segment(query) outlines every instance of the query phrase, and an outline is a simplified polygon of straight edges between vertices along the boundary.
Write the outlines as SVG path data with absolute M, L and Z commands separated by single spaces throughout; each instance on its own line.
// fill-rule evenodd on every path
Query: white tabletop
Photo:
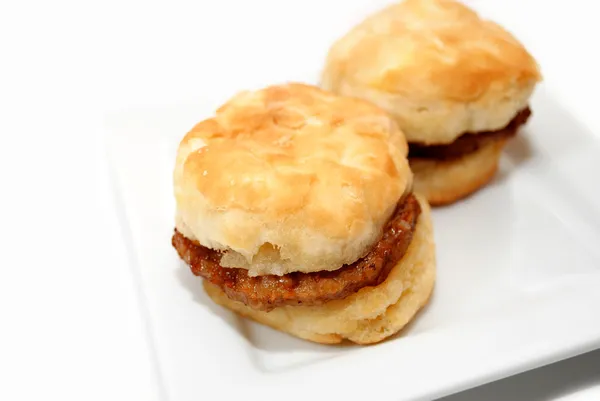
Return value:
M 4 246 L 0 261 L 0 400 L 160 400 L 155 378 L 156 372 L 127 257 L 114 210 L 102 139 L 101 120 L 105 112 L 136 106 L 158 106 L 194 97 L 207 81 L 216 80 L 234 90 L 244 79 L 233 63 L 252 63 L 253 58 L 268 54 L 241 39 L 245 33 L 234 30 L 268 12 L 284 12 L 287 8 L 317 10 L 325 0 L 286 3 L 273 1 L 237 2 L 233 0 L 153 3 L 131 0 L 92 3 L 62 0 L 51 2 L 16 2 L 0 5 L 0 137 L 3 141 L 0 151 L 1 177 L 5 187 L 0 214 Z M 559 94 L 578 106 L 573 113 L 598 127 L 597 103 L 591 95 L 599 90 L 596 74 L 600 65 L 594 54 L 574 50 L 574 44 L 582 46 L 600 33 L 591 1 L 569 2 L 569 6 L 529 1 L 539 6 L 539 14 L 524 12 L 524 18 L 539 24 L 557 24 L 555 36 L 549 35 L 547 46 L 538 50 L 548 77 L 569 76 L 570 84 L 562 86 Z M 600 350 L 445 398 L 449 401 L 476 400 L 600 400 Z M 275 60 L 296 79 L 302 73 L 293 69 L 293 57 L 282 50 L 284 58 Z M 280 24 L 278 35 L 285 31 L 286 24 Z M 237 49 L 235 58 L 228 49 Z M 321 22 L 323 15 L 314 15 Z

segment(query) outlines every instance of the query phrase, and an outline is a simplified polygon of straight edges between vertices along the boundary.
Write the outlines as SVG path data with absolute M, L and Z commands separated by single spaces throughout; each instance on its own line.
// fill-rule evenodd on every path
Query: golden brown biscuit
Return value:
M 337 269 L 362 257 L 377 240 L 402 194 L 412 186 L 412 175 L 406 158 L 408 150 L 405 138 L 389 115 L 372 104 L 355 98 L 341 97 L 315 87 L 301 84 L 275 85 L 258 91 L 240 93 L 218 110 L 215 116 L 199 123 L 185 136 L 179 147 L 174 177 L 178 232 L 208 248 L 223 251 L 221 266 L 247 268 L 250 275 L 283 274 L 295 271 L 307 272 Z
M 320 306 L 282 306 L 268 312 L 253 309 L 240 302 L 231 300 L 216 286 L 205 281 L 204 288 L 213 301 L 244 316 L 266 325 L 304 339 L 321 343 L 338 343 L 345 339 L 361 344 L 376 343 L 400 331 L 427 302 L 433 290 L 435 279 L 435 248 L 433 240 L 433 231 L 429 206 L 423 198 L 419 198 L 422 209 L 411 244 L 401 261 L 395 266 L 383 283 L 375 287 L 366 287 L 344 299 L 332 301 Z
M 538 66 L 532 56 L 511 34 L 495 23 L 481 18 L 469 8 L 454 0 L 406 0 L 400 3 L 392 5 L 369 17 L 333 45 L 328 55 L 321 82 L 322 87 L 339 94 L 359 97 L 370 101 L 392 114 L 410 142 L 426 144 L 449 144 L 462 134 L 496 130 L 505 126 L 518 112 L 526 107 L 535 85 L 541 78 Z
M 447 160 L 423 159 L 411 159 L 410 164 L 415 176 L 414 190 L 424 195 L 432 206 L 439 206 L 452 203 L 471 194 L 489 182 L 495 175 L 501 154 L 506 141 L 502 140 L 488 144 L 474 152 L 465 155 L 459 158 Z

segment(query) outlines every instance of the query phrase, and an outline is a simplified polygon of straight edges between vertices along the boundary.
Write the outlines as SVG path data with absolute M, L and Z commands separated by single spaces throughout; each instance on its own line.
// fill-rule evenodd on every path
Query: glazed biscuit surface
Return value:
M 198 123 L 180 143 L 174 175 L 175 196 L 177 205 L 177 228 L 182 234 L 206 247 L 224 252 L 221 261 L 222 266 L 247 268 L 250 275 L 276 274 L 280 275 L 295 271 L 306 272 L 337 269 L 362 257 L 378 239 L 384 226 L 403 194 L 413 182 L 407 159 L 407 143 L 397 125 L 386 113 L 370 103 L 358 99 L 338 96 L 312 86 L 293 83 L 273 86 L 257 91 L 242 92 L 218 109 L 215 116 Z
M 426 144 L 448 144 L 463 133 L 495 130 L 504 126 L 521 110 L 526 107 L 535 86 L 541 77 L 536 61 L 515 37 L 496 23 L 484 19 L 463 4 L 452 0 L 407 0 L 384 9 L 367 18 L 335 43 L 330 49 L 322 75 L 321 86 L 338 94 L 360 97 L 377 104 L 395 117 L 409 142 L 420 142 Z

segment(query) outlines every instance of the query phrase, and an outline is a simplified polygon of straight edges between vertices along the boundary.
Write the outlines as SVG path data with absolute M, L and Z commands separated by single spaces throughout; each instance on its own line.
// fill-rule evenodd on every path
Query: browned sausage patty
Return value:
M 425 158 L 443 160 L 457 158 L 469 153 L 473 152 L 486 145 L 492 142 L 514 136 L 521 125 L 525 124 L 531 114 L 530 108 L 526 108 L 517 114 L 508 125 L 500 130 L 476 133 L 467 133 L 460 136 L 453 143 L 442 145 L 426 145 L 418 143 L 409 143 L 409 158 Z
M 281 276 L 273 275 L 250 277 L 246 269 L 220 267 L 219 262 L 222 255 L 218 252 L 196 244 L 176 230 L 172 238 L 172 243 L 179 255 L 190 267 L 193 274 L 204 278 L 221 288 L 231 299 L 242 302 L 255 309 L 268 311 L 281 305 L 319 305 L 331 300 L 344 298 L 366 286 L 376 286 L 384 281 L 391 270 L 403 256 L 411 242 L 421 208 L 414 195 L 410 194 L 400 203 L 386 226 L 382 237 L 367 255 L 350 265 L 346 265 L 337 270 L 308 273 L 295 272 Z

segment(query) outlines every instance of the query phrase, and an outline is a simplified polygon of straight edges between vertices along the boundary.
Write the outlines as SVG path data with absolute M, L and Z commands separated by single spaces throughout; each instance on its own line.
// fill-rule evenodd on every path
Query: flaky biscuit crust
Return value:
M 221 262 L 222 266 L 248 268 L 250 275 L 276 274 L 280 275 L 295 271 L 306 272 L 337 269 L 362 257 L 378 239 L 384 226 L 402 195 L 412 185 L 412 176 L 407 159 L 407 143 L 397 125 L 389 115 L 372 104 L 358 99 L 338 96 L 313 86 L 291 83 L 238 94 L 216 111 L 215 116 L 197 124 L 180 143 L 174 175 L 174 184 L 177 207 L 177 228 L 182 234 L 206 247 L 225 252 Z
M 370 101 L 392 114 L 410 142 L 429 144 L 449 144 L 462 134 L 496 130 L 506 125 L 527 103 L 541 75 L 536 61 L 516 38 L 496 23 L 483 19 L 463 4 L 452 0 L 406 0 L 373 14 L 336 42 L 330 49 L 322 75 L 321 86 L 336 93 L 359 97 Z

